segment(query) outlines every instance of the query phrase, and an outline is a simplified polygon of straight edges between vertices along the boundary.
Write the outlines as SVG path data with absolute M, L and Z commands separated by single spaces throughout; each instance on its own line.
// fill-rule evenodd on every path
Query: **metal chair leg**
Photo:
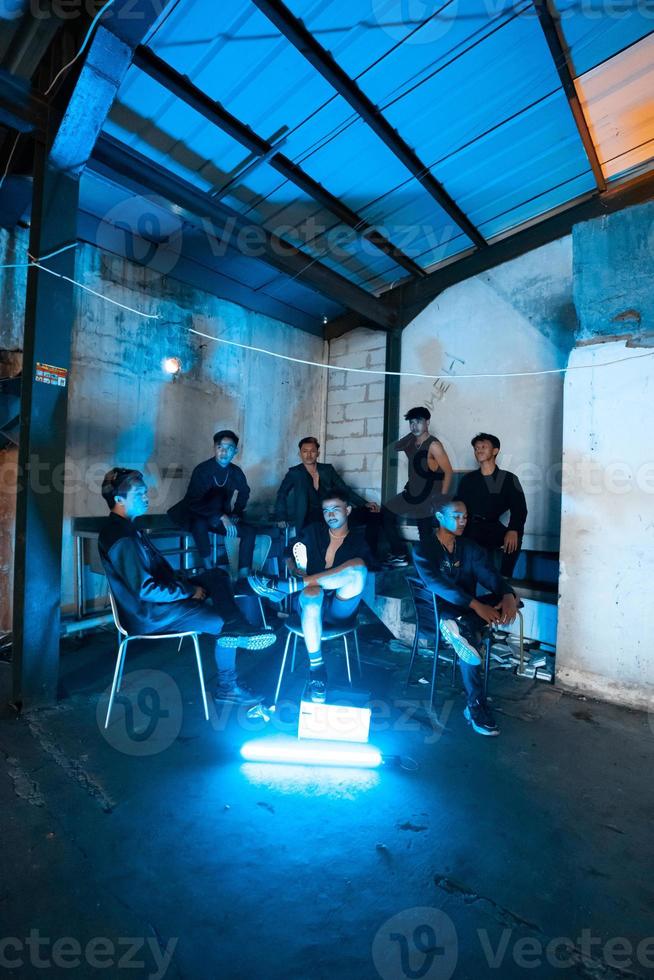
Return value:
M 296 656 L 297 646 L 298 639 L 297 634 L 293 634 L 294 638 L 292 654 L 291 669 L 291 674 L 295 669 Z M 290 632 L 289 635 L 290 638 Z
M 124 645 L 124 650 L 117 681 L 116 692 L 117 694 L 119 692 L 122 684 L 123 673 L 125 660 L 126 656 L 126 650 L 127 644 L 132 637 L 126 636 L 120 644 L 119 649 Z
M 195 649 L 196 662 L 197 666 L 201 689 L 205 716 L 205 720 L 209 721 L 209 716 L 205 685 L 199 645 L 197 634 L 192 634 L 192 639 Z
M 179 653 L 181 650 L 184 638 L 182 635 L 179 640 L 179 642 L 177 652 Z
M 412 647 L 408 671 L 405 686 L 405 690 L 408 690 L 409 682 L 419 644 L 419 630 L 418 623 L 416 623 L 416 630 Z
M 349 685 L 352 686 L 352 680 L 350 667 L 349 652 L 346 634 L 343 634 L 343 639 L 345 651 L 346 665 Z
M 434 650 L 430 695 L 430 710 L 433 709 L 434 699 L 436 690 L 438 661 L 440 644 L 439 629 L 439 625 L 435 633 Z
M 278 680 L 273 703 L 276 705 L 279 697 L 282 681 L 284 671 L 291 637 L 291 634 L 289 630 L 287 637 L 285 646 Z
M 267 620 L 266 619 L 264 610 L 260 596 L 257 596 L 259 608 L 264 629 L 268 628 Z
M 484 669 L 483 692 L 484 698 L 487 697 L 490 667 L 492 639 L 492 630 L 489 631 L 486 641 Z
M 524 620 L 522 612 L 518 609 L 517 613 L 519 620 L 519 670 L 521 673 L 524 669 Z
M 104 726 L 105 730 L 108 726 L 111 711 L 113 706 L 115 695 L 119 687 L 122 676 L 122 669 L 129 637 L 125 637 L 120 645 L 115 668 L 111 692 Z
M 359 676 L 362 677 L 362 671 L 358 637 L 357 631 L 356 627 L 353 631 L 356 655 L 358 671 Z

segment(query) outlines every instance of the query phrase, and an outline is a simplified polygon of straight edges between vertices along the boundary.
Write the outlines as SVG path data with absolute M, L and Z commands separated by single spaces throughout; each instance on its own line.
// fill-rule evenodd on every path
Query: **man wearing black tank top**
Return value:
M 382 510 L 383 526 L 391 551 L 385 563 L 387 567 L 406 567 L 408 560 L 405 546 L 398 529 L 398 517 L 403 516 L 415 519 L 421 544 L 427 539 L 434 524 L 434 514 L 449 490 L 452 478 L 452 466 L 442 443 L 429 432 L 430 411 L 422 406 L 417 406 L 407 411 L 405 418 L 409 423 L 410 432 L 395 444 L 395 450 L 404 452 L 408 460 L 408 479 L 402 492 L 386 502 Z

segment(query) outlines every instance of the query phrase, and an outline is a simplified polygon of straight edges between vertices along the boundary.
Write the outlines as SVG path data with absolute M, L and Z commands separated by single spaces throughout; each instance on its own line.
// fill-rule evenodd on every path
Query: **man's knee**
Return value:
M 299 598 L 300 606 L 304 609 L 311 607 L 319 607 L 322 603 L 323 593 L 319 586 L 307 586 L 302 591 Z
M 367 577 L 367 568 L 363 560 L 357 559 L 347 568 L 348 576 L 348 581 L 351 586 L 359 591 L 363 591 Z

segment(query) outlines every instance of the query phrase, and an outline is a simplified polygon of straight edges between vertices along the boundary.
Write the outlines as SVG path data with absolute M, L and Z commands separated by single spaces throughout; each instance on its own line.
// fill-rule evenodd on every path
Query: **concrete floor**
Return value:
M 415 759 L 415 772 L 391 763 L 376 771 L 323 770 L 241 763 L 239 746 L 284 724 L 252 724 L 237 709 L 202 715 L 192 658 L 169 645 L 142 647 L 128 662 L 128 671 L 146 671 L 147 688 L 131 720 L 120 705 L 107 736 L 100 727 L 115 651 L 113 634 L 100 634 L 68 645 L 63 654 L 62 699 L 56 707 L 15 717 L 5 711 L 0 726 L 0 803 L 3 819 L 0 973 L 12 976 L 220 978 L 426 978 L 618 978 L 654 976 L 654 908 L 651 821 L 654 810 L 654 729 L 648 716 L 562 694 L 549 686 L 493 672 L 492 691 L 503 734 L 497 740 L 475 736 L 462 721 L 462 695 L 443 680 L 435 724 L 420 707 L 420 686 L 403 693 L 404 669 L 377 625 L 363 627 L 364 679 L 376 704 L 371 741 L 387 754 Z M 259 687 L 271 691 L 279 647 L 257 655 L 242 655 L 242 665 Z M 300 692 L 299 673 L 285 689 L 289 696 Z M 291 708 L 283 714 L 292 731 Z

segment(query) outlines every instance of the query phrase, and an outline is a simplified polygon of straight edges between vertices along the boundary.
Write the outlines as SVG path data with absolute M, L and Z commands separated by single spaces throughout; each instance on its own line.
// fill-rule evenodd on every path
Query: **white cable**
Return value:
M 579 365 L 547 370 L 490 374 L 466 375 L 451 375 L 444 373 L 437 375 L 430 375 L 418 373 L 397 371 L 388 371 L 380 369 L 366 369 L 334 365 L 302 359 L 206 334 L 193 328 L 187 328 L 189 332 L 210 340 L 242 349 L 260 353 L 273 357 L 300 364 L 330 370 L 397 377 L 403 377 L 434 381 L 443 380 L 451 381 L 496 379 L 539 376 L 565 373 L 570 370 L 575 370 L 602 367 L 646 357 L 654 356 L 654 350 L 645 354 L 612 360 L 598 364 Z
M 113 305 L 117 306 L 138 316 L 148 319 L 158 320 L 162 318 L 160 314 L 148 314 L 128 306 L 110 298 L 75 280 L 65 275 L 57 273 L 36 261 L 32 261 L 30 264 L 39 269 L 54 276 L 69 282 L 78 287 Z
M 9 154 L 5 169 L 0 180 L 0 188 L 2 188 L 3 183 L 7 176 L 15 150 L 21 135 L 20 130 L 17 135 L 11 150 Z
M 73 58 L 65 65 L 61 68 L 45 91 L 44 95 L 48 95 L 62 74 L 75 63 L 84 51 L 89 41 L 94 28 L 99 19 L 105 12 L 116 0 L 108 0 L 105 4 L 97 13 L 93 19 L 82 44 L 79 50 Z

